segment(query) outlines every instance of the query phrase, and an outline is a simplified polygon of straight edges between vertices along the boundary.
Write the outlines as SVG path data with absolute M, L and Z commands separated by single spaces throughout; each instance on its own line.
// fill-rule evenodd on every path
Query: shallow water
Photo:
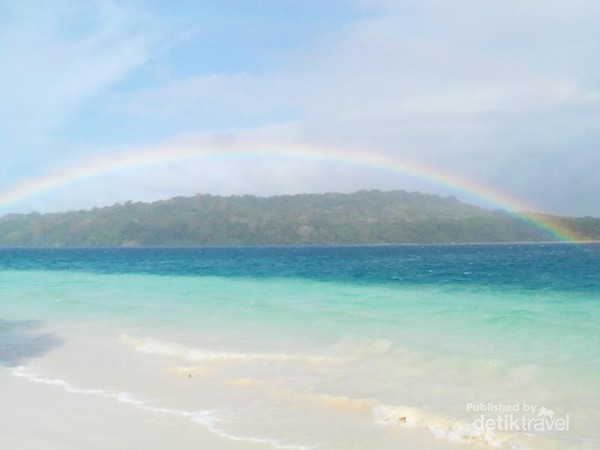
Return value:
M 600 245 L 555 245 L 507 245 L 146 249 L 0 250 L 0 359 L 13 376 L 73 395 L 97 395 L 148 412 L 179 417 L 230 440 L 262 443 L 279 448 L 599 448 L 598 405 L 600 401 Z M 519 427 L 515 419 L 524 419 L 537 429 Z M 493 424 L 478 428 L 483 419 L 492 419 Z M 561 420 L 569 423 L 565 430 L 560 429 Z

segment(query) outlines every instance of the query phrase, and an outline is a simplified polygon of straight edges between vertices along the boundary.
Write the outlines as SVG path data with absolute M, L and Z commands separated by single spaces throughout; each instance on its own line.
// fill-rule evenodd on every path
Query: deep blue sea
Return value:
M 278 448 L 518 448 L 600 448 L 599 420 L 600 388 L 600 244 L 532 244 L 524 245 L 451 245 L 85 249 L 0 249 L 0 359 L 7 370 L 32 381 L 61 379 L 65 386 L 80 385 L 92 392 L 110 392 L 118 386 L 137 398 L 184 411 L 191 406 L 176 393 L 163 391 L 165 372 L 201 379 L 195 389 L 193 410 L 219 412 L 205 426 L 231 438 L 258 439 Z M 117 354 L 130 352 L 164 367 L 143 385 L 127 381 L 139 368 L 125 364 L 113 376 L 100 361 L 110 361 L 112 351 L 93 343 L 113 338 Z M 497 426 L 509 414 L 547 420 L 537 430 Z M 484 429 L 474 426 L 480 418 L 497 420 Z M 561 431 L 554 421 L 568 418 L 568 429 Z M 85 352 L 86 366 L 76 364 Z M 104 368 L 89 373 L 95 363 Z

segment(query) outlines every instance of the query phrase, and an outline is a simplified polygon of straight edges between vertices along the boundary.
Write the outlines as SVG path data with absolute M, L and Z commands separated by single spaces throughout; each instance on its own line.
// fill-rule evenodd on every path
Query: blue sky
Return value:
M 0 1 L 0 191 L 90 160 L 172 146 L 179 142 L 203 144 L 233 139 L 241 147 L 279 140 L 284 144 L 357 149 L 417 162 L 477 182 L 520 200 L 538 210 L 573 215 L 600 215 L 600 148 L 600 29 L 600 4 L 594 1 L 484 0 L 230 1 Z M 464 194 L 418 178 L 336 163 L 274 157 L 268 158 L 208 159 L 194 163 L 171 163 L 115 172 L 41 193 L 0 211 L 52 211 L 105 205 L 128 200 L 150 200 L 197 193 L 266 195 L 299 192 L 350 191 L 368 188 L 422 190 L 443 194 Z

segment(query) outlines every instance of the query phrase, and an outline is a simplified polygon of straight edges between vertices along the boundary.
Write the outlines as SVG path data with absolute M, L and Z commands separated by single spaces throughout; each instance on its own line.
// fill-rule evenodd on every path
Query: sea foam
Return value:
M 322 355 L 311 355 L 280 353 L 251 353 L 219 351 L 213 351 L 185 346 L 177 343 L 164 341 L 150 337 L 142 338 L 136 338 L 125 334 L 120 337 L 120 341 L 132 347 L 139 352 L 149 354 L 178 357 L 189 362 L 194 362 L 206 360 L 221 361 L 253 361 L 296 362 L 311 364 L 330 363 L 340 362 L 340 358 Z
M 220 412 L 214 411 L 191 411 L 151 405 L 146 401 L 129 392 L 114 392 L 98 389 L 90 389 L 77 387 L 65 380 L 61 379 L 44 378 L 36 374 L 34 370 L 20 365 L 12 370 L 13 375 L 35 383 L 48 385 L 60 388 L 69 393 L 91 395 L 112 399 L 148 412 L 171 415 L 186 418 L 192 422 L 200 425 L 210 432 L 220 437 L 231 441 L 266 444 L 280 450 L 312 450 L 310 446 L 302 445 L 286 444 L 274 439 L 265 437 L 239 436 L 223 430 L 219 425 L 222 420 Z

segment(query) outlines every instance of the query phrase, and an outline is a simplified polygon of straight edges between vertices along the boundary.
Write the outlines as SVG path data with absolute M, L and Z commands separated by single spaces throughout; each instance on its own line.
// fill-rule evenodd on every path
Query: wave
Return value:
M 371 414 L 373 423 L 379 426 L 396 426 L 410 428 L 420 428 L 428 431 L 432 437 L 454 443 L 473 445 L 478 448 L 487 447 L 509 450 L 525 450 L 530 447 L 522 441 L 526 440 L 537 448 L 553 448 L 549 441 L 529 435 L 522 435 L 492 432 L 479 429 L 474 424 L 459 420 L 444 418 L 418 408 L 402 405 L 392 405 L 381 402 L 375 399 L 365 399 L 334 395 L 322 394 L 310 394 L 305 398 L 333 408 L 338 408 Z
M 37 384 L 44 384 L 61 388 L 67 392 L 75 394 L 93 395 L 111 399 L 127 404 L 148 412 L 165 414 L 183 417 L 193 422 L 202 426 L 210 432 L 222 438 L 238 442 L 243 442 L 265 444 L 269 445 L 277 449 L 286 450 L 311 450 L 310 446 L 285 444 L 274 439 L 269 438 L 246 436 L 238 436 L 227 432 L 217 425 L 221 420 L 217 411 L 189 411 L 149 405 L 146 401 L 139 398 L 132 393 L 124 392 L 114 392 L 97 389 L 89 389 L 77 387 L 62 379 L 53 379 L 40 377 L 26 367 L 20 366 L 12 370 L 12 374 L 17 377 L 26 379 Z
M 313 393 L 308 394 L 295 391 L 283 390 L 278 393 L 276 389 L 273 393 L 284 394 L 294 402 L 301 401 L 317 404 L 319 408 L 323 407 L 353 412 L 362 415 L 370 415 L 373 424 L 377 426 L 422 429 L 426 431 L 434 438 L 454 443 L 464 444 L 478 448 L 488 447 L 506 450 L 524 450 L 528 448 L 555 448 L 550 442 L 531 435 L 500 433 L 482 430 L 465 421 L 443 417 L 422 409 L 405 405 L 391 405 L 372 398 L 354 398 L 345 396 Z M 178 416 L 200 425 L 212 433 L 225 439 L 241 442 L 268 444 L 274 448 L 289 450 L 307 450 L 312 447 L 304 445 L 290 445 L 272 438 L 235 435 L 225 430 L 220 426 L 227 417 L 227 411 L 208 410 L 198 411 L 173 409 L 154 405 L 129 392 L 116 392 L 97 389 L 81 388 L 61 379 L 44 378 L 36 375 L 34 371 L 25 367 L 17 367 L 12 370 L 13 375 L 37 383 L 44 384 L 60 388 L 67 392 L 77 394 L 94 395 L 115 400 L 148 412 Z M 229 384 L 252 386 L 259 380 L 235 379 Z M 182 373 L 193 369 L 180 367 Z
M 217 351 L 213 351 L 189 347 L 176 343 L 159 340 L 151 337 L 141 338 L 136 338 L 125 334 L 121 336 L 120 341 L 131 346 L 138 352 L 150 354 L 179 357 L 187 361 L 193 362 L 206 360 L 221 361 L 262 361 L 285 362 L 297 362 L 310 364 L 331 363 L 337 363 L 342 359 L 329 356 L 321 355 L 312 355 L 277 353 L 252 353 Z
M 521 434 L 510 434 L 483 430 L 468 422 L 440 416 L 425 410 L 405 405 L 391 405 L 375 399 L 364 399 L 332 395 L 300 393 L 284 389 L 278 393 L 294 400 L 316 402 L 329 408 L 349 410 L 362 414 L 370 414 L 374 425 L 419 428 L 427 431 L 432 437 L 450 442 L 508 450 L 523 450 L 531 443 L 536 448 L 537 439 Z M 338 341 L 332 349 L 337 353 L 354 356 L 339 358 L 321 355 L 310 355 L 279 353 L 251 353 L 210 351 L 186 346 L 176 343 L 159 340 L 151 337 L 139 338 L 123 335 L 121 341 L 143 353 L 178 357 L 189 362 L 224 361 L 251 361 L 296 362 L 310 364 L 355 362 L 357 356 L 381 356 L 400 349 L 394 349 L 390 341 L 383 339 L 364 339 L 348 338 Z M 199 365 L 171 367 L 167 370 L 171 373 L 190 376 L 195 375 L 208 376 L 218 372 L 215 368 Z M 252 379 L 231 379 L 228 384 L 242 387 L 258 385 L 268 381 Z
M 522 444 L 515 441 L 514 437 L 510 436 L 503 436 L 493 432 L 487 432 L 479 429 L 469 423 L 455 420 L 450 420 L 428 414 L 424 411 L 413 407 L 378 404 L 373 409 L 373 417 L 376 424 L 385 426 L 396 425 L 408 427 L 418 427 L 427 429 L 433 436 L 439 439 L 445 439 L 452 442 L 485 445 L 498 448 L 504 448 L 513 450 L 522 449 Z

